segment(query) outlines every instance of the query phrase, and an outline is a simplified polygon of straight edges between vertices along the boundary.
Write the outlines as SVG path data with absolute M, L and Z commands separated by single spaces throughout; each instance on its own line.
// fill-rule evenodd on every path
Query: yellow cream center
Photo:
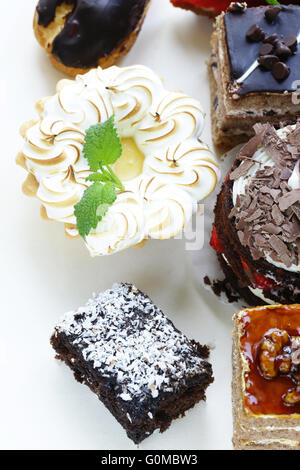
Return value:
M 122 148 L 122 155 L 113 166 L 113 170 L 121 181 L 128 181 L 137 177 L 142 173 L 145 158 L 144 154 L 140 151 L 135 142 L 133 138 L 121 138 Z

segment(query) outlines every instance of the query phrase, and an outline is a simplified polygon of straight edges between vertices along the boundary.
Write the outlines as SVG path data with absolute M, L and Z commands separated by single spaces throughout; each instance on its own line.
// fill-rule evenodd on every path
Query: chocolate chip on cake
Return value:
M 298 43 L 297 38 L 295 35 L 290 35 L 283 41 L 286 46 L 290 49 L 292 53 L 294 53 L 296 52 Z
M 274 47 L 272 44 L 268 43 L 266 43 L 261 46 L 259 50 L 259 54 L 260 56 L 271 55 L 273 51 Z
M 265 37 L 265 33 L 264 32 L 260 27 L 259 25 L 255 24 L 251 26 L 247 32 L 246 36 L 249 41 L 252 42 L 258 42 L 262 41 Z
M 265 11 L 265 16 L 266 20 L 270 23 L 274 22 L 278 15 L 281 11 L 282 10 L 281 6 L 272 6 Z
M 260 57 L 259 56 L 258 62 L 260 66 L 267 70 L 271 71 L 274 65 L 278 62 L 279 62 L 279 58 L 277 56 L 273 55 L 264 55 Z
M 276 44 L 278 40 L 278 36 L 277 33 L 275 33 L 265 38 L 263 42 L 265 43 L 269 43 L 274 45 Z
M 279 81 L 283 81 L 284 80 L 289 76 L 290 72 L 290 67 L 288 67 L 285 63 L 281 62 L 276 62 L 272 68 L 272 73 L 275 79 Z
M 285 60 L 292 55 L 291 49 L 282 42 L 280 41 L 278 41 L 276 45 L 275 53 L 281 60 Z
M 228 11 L 229 11 L 232 13 L 243 13 L 246 11 L 247 7 L 247 3 L 245 2 L 232 2 L 229 6 L 227 10 Z

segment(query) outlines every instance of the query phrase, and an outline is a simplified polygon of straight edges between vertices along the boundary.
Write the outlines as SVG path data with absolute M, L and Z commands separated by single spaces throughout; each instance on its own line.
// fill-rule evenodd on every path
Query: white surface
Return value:
M 203 343 L 214 343 L 217 347 L 211 352 L 215 381 L 207 393 L 207 402 L 196 406 L 185 418 L 175 421 L 165 434 L 155 434 L 140 445 L 140 449 L 231 449 L 232 425 L 230 391 L 231 369 L 231 316 L 234 312 L 232 308 L 219 303 L 206 291 L 194 288 L 183 241 L 173 240 L 165 242 L 151 241 L 142 249 L 133 249 L 108 257 L 91 259 L 81 240 L 72 241 L 65 238 L 62 225 L 44 221 L 39 216 L 38 202 L 21 195 L 21 185 L 25 176 L 24 171 L 15 165 L 14 158 L 21 145 L 18 129 L 21 123 L 35 116 L 34 104 L 37 99 L 54 93 L 56 81 L 64 76 L 54 69 L 33 36 L 31 24 L 36 0 L 16 0 L 12 2 L 2 2 L 0 102 L 1 106 L 2 170 L 1 193 L 1 307 L 0 352 L 1 383 L 0 392 L 0 448 L 5 449 L 131 449 L 136 448 L 119 425 L 88 388 L 76 382 L 67 367 L 55 360 L 49 341 L 56 320 L 64 312 L 84 304 L 93 291 L 100 291 L 109 287 L 116 281 L 130 281 L 149 294 L 182 331 Z M 172 7 L 167 0 L 153 0 L 142 31 L 133 49 L 123 61 L 124 65 L 139 63 L 149 66 L 164 77 L 167 88 L 179 89 L 200 99 L 205 110 L 209 114 L 209 91 L 205 62 L 209 54 L 210 20 Z M 205 137 L 210 142 L 209 118 L 207 119 Z

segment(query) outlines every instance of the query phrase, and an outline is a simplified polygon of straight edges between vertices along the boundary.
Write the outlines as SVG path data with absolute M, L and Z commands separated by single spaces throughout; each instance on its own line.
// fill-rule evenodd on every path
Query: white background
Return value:
M 231 318 L 233 309 L 218 302 L 210 293 L 194 286 L 183 240 L 149 241 L 143 249 L 133 248 L 113 256 L 91 259 L 81 240 L 72 241 L 65 238 L 62 224 L 42 220 L 39 215 L 39 205 L 37 200 L 26 198 L 20 190 L 25 177 L 24 170 L 16 166 L 14 159 L 22 144 L 18 131 L 21 123 L 35 117 L 34 103 L 40 98 L 55 93 L 55 83 L 64 76 L 56 71 L 34 38 L 32 27 L 35 0 L 1 1 L 0 95 L 1 143 L 0 229 L 1 249 L 0 277 L 1 282 L 0 363 L 1 376 L 0 395 L 0 449 L 132 449 L 136 448 L 116 421 L 88 388 L 76 382 L 67 367 L 55 360 L 49 341 L 56 320 L 65 312 L 84 304 L 91 294 L 109 288 L 116 280 L 133 282 L 159 305 L 183 332 L 201 342 L 216 344 L 211 357 L 216 382 L 207 390 L 207 402 L 198 405 L 183 418 L 175 421 L 167 432 L 153 435 L 140 445 L 139 449 L 231 449 L 232 430 L 230 389 L 231 373 Z M 212 25 L 210 20 L 173 7 L 168 0 L 153 0 L 141 33 L 133 48 L 120 65 L 145 64 L 164 77 L 167 88 L 181 90 L 200 100 L 208 115 L 203 139 L 210 142 L 209 101 L 209 89 L 205 62 L 209 56 Z

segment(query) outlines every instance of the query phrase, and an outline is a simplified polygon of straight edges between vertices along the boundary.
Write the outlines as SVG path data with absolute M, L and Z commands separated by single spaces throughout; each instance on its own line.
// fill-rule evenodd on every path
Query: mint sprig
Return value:
M 85 140 L 83 148 L 83 155 L 88 160 L 89 166 L 92 172 L 86 179 L 86 181 L 94 183 L 85 190 L 81 199 L 75 206 L 74 214 L 76 218 L 79 234 L 85 239 L 92 229 L 96 229 L 98 224 L 106 214 L 110 207 L 115 201 L 117 197 L 116 189 L 123 191 L 124 187 L 119 179 L 110 166 L 118 160 L 122 153 L 122 147 L 121 142 L 115 127 L 114 116 L 111 116 L 107 121 L 91 126 L 86 132 Z
M 92 171 L 96 172 L 101 165 L 110 165 L 116 162 L 117 159 L 121 156 L 122 150 L 121 142 L 116 130 L 114 120 L 114 114 L 106 121 L 92 126 L 86 131 L 85 142 L 83 149 L 84 158 L 87 158 L 90 167 Z
M 271 5 L 280 5 L 280 1 L 279 3 L 277 0 L 266 0 L 267 3 Z

